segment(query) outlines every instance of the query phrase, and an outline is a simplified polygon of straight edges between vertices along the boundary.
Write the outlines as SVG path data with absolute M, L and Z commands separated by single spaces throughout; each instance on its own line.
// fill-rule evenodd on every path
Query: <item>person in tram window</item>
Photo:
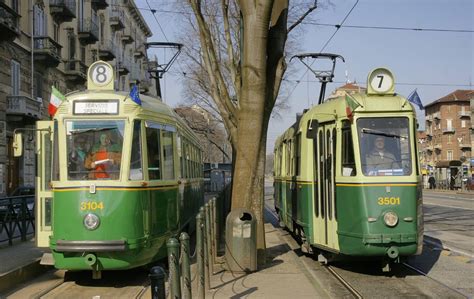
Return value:
M 93 146 L 85 161 L 85 166 L 91 170 L 89 174 L 89 179 L 117 179 L 119 174 L 119 166 L 121 158 L 121 149 L 119 145 L 112 143 L 109 135 L 105 133 L 101 133 L 99 140 L 99 143 Z
M 396 160 L 395 156 L 385 148 L 385 137 L 381 136 L 377 136 L 374 140 L 373 148 L 368 155 L 366 159 L 366 163 L 367 171 L 369 175 L 379 175 L 379 170 L 388 170 L 399 169 L 400 167 L 399 163 Z
M 86 146 L 86 139 L 84 136 L 80 136 L 74 137 L 73 135 L 74 140 L 73 141 L 73 145 L 72 150 L 69 154 L 68 165 L 68 169 L 69 177 L 75 179 L 81 179 L 87 177 L 87 171 L 85 167 L 84 162 L 86 158 L 87 153 Z

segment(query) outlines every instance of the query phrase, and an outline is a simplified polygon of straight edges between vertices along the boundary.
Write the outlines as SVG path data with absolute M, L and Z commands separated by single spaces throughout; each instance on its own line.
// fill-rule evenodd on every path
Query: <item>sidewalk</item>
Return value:
M 459 194 L 472 195 L 472 198 L 470 199 L 474 199 L 474 191 L 472 190 L 457 190 L 439 189 L 431 189 L 426 188 L 422 189 L 423 194 L 424 193 L 430 193 L 449 194 Z
M 271 223 L 265 223 L 265 233 L 267 249 L 266 264 L 256 272 L 250 273 L 233 273 L 226 271 L 221 271 L 222 268 L 214 269 L 219 274 L 211 275 L 210 282 L 211 289 L 206 292 L 206 298 L 328 298 L 329 296 L 319 284 L 312 277 L 299 259 L 297 255 L 290 247 L 280 236 L 284 232 L 273 227 Z M 196 284 L 197 283 L 193 282 L 193 292 L 197 291 Z M 197 298 L 197 294 L 193 294 L 193 298 Z M 194 268 L 191 273 L 195 273 Z
M 51 268 L 51 267 L 39 265 L 39 263 L 43 254 L 42 250 L 36 247 L 34 239 L 28 241 L 15 243 L 13 246 L 0 247 L 0 295 L 6 290 L 13 286 L 29 279 Z

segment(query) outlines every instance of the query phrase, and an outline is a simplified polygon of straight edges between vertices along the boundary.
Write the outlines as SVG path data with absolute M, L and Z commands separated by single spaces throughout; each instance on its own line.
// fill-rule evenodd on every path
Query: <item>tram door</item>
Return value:
M 36 230 L 36 245 L 39 247 L 49 247 L 49 237 L 52 232 L 52 203 L 53 197 L 50 184 L 52 176 L 52 169 L 53 131 L 53 121 L 38 121 L 36 124 L 37 128 L 36 139 L 37 169 L 36 185 L 35 208 Z
M 314 153 L 316 162 L 315 169 L 316 175 L 315 175 L 318 192 L 318 197 L 315 201 L 316 226 L 316 242 L 330 248 L 337 248 L 337 238 L 336 234 L 337 226 L 335 215 L 335 170 L 336 135 L 335 122 L 323 123 L 319 124 L 316 146 Z

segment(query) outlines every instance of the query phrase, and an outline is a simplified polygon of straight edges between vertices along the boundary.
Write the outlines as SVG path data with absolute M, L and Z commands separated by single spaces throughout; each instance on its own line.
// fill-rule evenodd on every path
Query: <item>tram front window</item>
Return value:
M 123 140 L 124 128 L 124 121 L 119 121 L 109 120 L 105 121 L 97 120 L 75 120 L 66 122 L 67 152 L 67 171 L 69 180 L 114 180 L 119 179 L 121 162 Z
M 358 119 L 357 124 L 360 148 L 361 161 L 363 174 L 367 176 L 399 176 L 410 175 L 412 171 L 412 165 L 409 128 L 409 119 L 401 116 L 396 118 L 362 118 Z

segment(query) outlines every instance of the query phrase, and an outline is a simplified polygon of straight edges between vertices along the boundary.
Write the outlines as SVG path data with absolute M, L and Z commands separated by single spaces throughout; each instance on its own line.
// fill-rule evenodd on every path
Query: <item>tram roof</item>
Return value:
M 319 123 L 339 119 L 348 119 L 346 115 L 346 96 L 338 96 L 340 97 L 330 98 L 323 103 L 312 107 L 302 115 L 303 116 L 277 138 L 275 142 L 277 144 L 295 135 L 301 128 L 302 124 L 306 124 L 311 119 L 317 119 Z M 352 111 L 357 114 L 371 113 L 375 112 L 380 113 L 405 112 L 412 113 L 415 111 L 411 103 L 404 97 L 397 94 L 389 95 L 369 95 L 365 91 L 357 93 L 349 95 L 361 105 Z
M 197 138 L 192 130 L 182 118 L 169 106 L 161 101 L 159 97 L 150 96 L 142 94 L 139 95 L 141 102 L 141 106 L 131 100 L 129 92 L 109 90 L 82 90 L 66 94 L 66 101 L 79 100 L 95 100 L 99 101 L 108 98 L 122 100 L 125 104 L 131 105 L 135 105 L 137 109 L 135 113 L 147 115 L 156 113 L 173 119 L 190 134 L 192 134 L 197 141 Z

